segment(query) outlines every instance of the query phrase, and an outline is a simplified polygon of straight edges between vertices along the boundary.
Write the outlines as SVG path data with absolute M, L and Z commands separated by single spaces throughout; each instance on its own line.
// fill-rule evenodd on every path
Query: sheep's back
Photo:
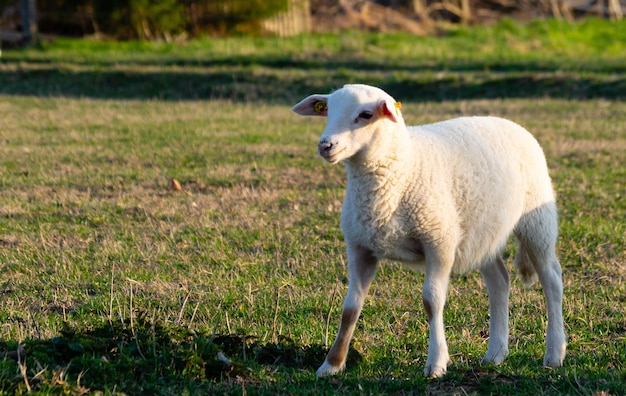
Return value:
M 433 232 L 445 232 L 444 238 L 457 238 L 455 270 L 461 272 L 477 267 L 486 259 L 499 253 L 522 214 L 554 200 L 551 184 L 543 152 L 534 137 L 522 127 L 508 120 L 494 117 L 464 117 L 432 124 L 409 128 L 418 164 L 412 177 L 416 180 L 414 189 L 408 193 L 415 196 L 406 202 L 420 200 L 419 219 L 429 219 L 438 225 Z M 431 238 L 443 238 L 434 234 Z

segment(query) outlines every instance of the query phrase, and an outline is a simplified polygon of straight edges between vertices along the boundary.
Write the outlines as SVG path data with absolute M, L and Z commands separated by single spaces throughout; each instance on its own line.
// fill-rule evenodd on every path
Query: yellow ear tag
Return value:
M 325 102 L 321 101 L 318 101 L 314 103 L 313 108 L 316 113 L 321 114 L 325 114 L 327 111 L 327 106 Z
M 394 106 L 396 109 L 396 114 L 399 115 L 399 110 L 402 106 L 402 103 L 400 102 L 396 102 L 395 101 Z

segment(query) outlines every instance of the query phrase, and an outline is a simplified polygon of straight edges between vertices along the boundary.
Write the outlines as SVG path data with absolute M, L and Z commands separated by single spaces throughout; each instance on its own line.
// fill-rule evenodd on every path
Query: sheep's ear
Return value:
M 400 117 L 400 113 L 401 103 L 399 102 L 395 102 L 388 100 L 381 100 L 378 106 L 380 113 L 394 122 L 398 122 Z
M 328 110 L 327 105 L 328 97 L 329 95 L 314 94 L 304 99 L 292 107 L 292 111 L 298 114 L 306 116 L 327 116 Z

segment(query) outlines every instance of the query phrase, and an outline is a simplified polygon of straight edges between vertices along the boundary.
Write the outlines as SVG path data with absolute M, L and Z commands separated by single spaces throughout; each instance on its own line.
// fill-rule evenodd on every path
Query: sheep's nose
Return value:
M 325 141 L 320 141 L 318 145 L 318 150 L 321 155 L 325 155 L 326 154 L 332 149 L 333 145 L 331 142 Z

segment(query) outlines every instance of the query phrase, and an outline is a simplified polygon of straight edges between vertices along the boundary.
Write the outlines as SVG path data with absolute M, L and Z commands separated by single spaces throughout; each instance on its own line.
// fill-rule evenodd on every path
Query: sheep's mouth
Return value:
M 336 150 L 331 153 L 327 153 L 325 154 L 320 153 L 320 156 L 326 160 L 327 161 L 334 164 L 335 163 L 339 161 L 338 157 L 340 156 L 338 155 L 342 153 L 347 149 L 343 148 L 342 149 Z

